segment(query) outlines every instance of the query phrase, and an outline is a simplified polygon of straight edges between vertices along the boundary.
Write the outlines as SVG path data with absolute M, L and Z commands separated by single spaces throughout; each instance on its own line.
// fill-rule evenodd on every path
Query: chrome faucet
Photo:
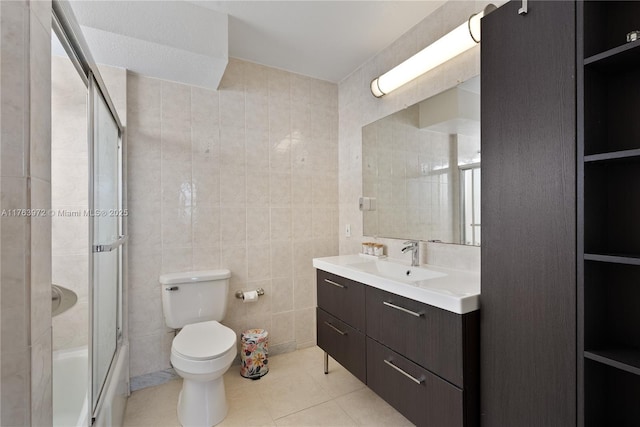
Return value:
M 410 251 L 412 251 L 412 257 L 411 266 L 419 266 L 419 242 L 417 241 L 406 241 L 404 244 L 408 246 L 403 247 L 401 251 L 404 253 Z

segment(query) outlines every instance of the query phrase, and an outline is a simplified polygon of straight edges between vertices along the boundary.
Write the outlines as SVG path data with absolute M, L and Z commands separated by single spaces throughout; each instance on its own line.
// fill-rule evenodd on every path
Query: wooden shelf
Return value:
M 636 256 L 613 254 L 600 254 L 584 253 L 584 261 L 597 261 L 602 262 L 623 264 L 632 265 L 640 265 L 640 256 Z
M 638 41 L 628 43 L 589 57 L 584 59 L 584 63 L 585 67 L 608 68 L 616 69 L 640 64 L 640 40 Z
M 592 350 L 584 352 L 584 357 L 591 360 L 640 376 L 640 350 L 630 349 L 605 349 L 601 350 Z
M 602 153 L 598 154 L 588 155 L 584 157 L 584 162 L 600 162 L 611 161 L 636 158 L 640 161 L 640 149 L 632 149 L 630 150 L 626 150 L 611 152 Z
M 640 1 L 577 1 L 578 35 L 577 43 L 578 127 L 578 296 L 578 427 L 636 426 L 640 417 L 640 407 L 637 403 L 640 392 L 640 336 L 638 332 L 640 312 L 636 307 L 640 297 L 640 203 L 634 183 L 640 181 L 640 123 L 636 108 L 640 100 L 640 79 L 637 74 L 640 64 L 640 41 L 626 42 L 627 33 L 640 27 Z

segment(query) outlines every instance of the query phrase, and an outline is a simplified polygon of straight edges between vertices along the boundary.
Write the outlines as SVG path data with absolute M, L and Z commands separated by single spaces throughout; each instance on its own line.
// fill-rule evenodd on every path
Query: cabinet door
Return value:
M 575 426 L 576 419 L 576 162 L 575 3 L 568 1 L 532 1 L 526 15 L 517 14 L 522 2 L 513 1 L 506 4 L 482 19 L 481 74 L 482 228 L 483 238 L 481 250 L 481 425 L 486 426 Z
M 365 315 L 364 306 L 365 292 L 363 284 L 321 270 L 317 270 L 317 303 L 319 307 L 353 327 L 364 332 L 365 324 Z
M 374 288 L 368 287 L 366 291 L 367 335 L 462 388 L 463 386 L 463 331 L 462 316 L 406 298 Z
M 318 346 L 329 354 L 338 362 L 360 380 L 366 383 L 366 358 L 365 335 L 317 307 L 317 342 Z
M 450 427 L 463 426 L 463 392 L 459 389 L 421 367 L 373 340 L 367 337 L 367 385 L 412 422 L 419 426 Z

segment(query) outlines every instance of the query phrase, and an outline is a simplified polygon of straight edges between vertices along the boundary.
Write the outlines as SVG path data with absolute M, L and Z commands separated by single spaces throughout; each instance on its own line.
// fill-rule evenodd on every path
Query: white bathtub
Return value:
M 55 351 L 53 355 L 53 427 L 81 427 L 88 426 L 88 419 L 89 409 L 87 388 L 88 384 L 88 347 Z
M 90 409 L 88 390 L 88 351 L 86 347 L 56 351 L 53 355 L 53 427 L 85 427 L 89 425 L 89 417 Z M 104 390 L 105 395 L 97 414 L 95 427 L 114 427 L 122 425 L 127 399 L 129 394 L 128 367 L 128 345 L 126 344 L 119 349 L 113 369 L 107 379 L 108 383 Z

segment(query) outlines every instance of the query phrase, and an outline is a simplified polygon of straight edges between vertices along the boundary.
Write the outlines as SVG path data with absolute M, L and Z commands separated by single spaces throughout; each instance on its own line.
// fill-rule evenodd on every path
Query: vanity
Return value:
M 325 351 L 325 373 L 328 373 L 328 354 L 417 426 L 477 426 L 479 422 L 479 311 L 480 277 L 478 273 L 428 266 L 412 267 L 399 261 L 365 258 L 357 254 L 313 259 L 313 264 L 317 271 L 317 345 Z

